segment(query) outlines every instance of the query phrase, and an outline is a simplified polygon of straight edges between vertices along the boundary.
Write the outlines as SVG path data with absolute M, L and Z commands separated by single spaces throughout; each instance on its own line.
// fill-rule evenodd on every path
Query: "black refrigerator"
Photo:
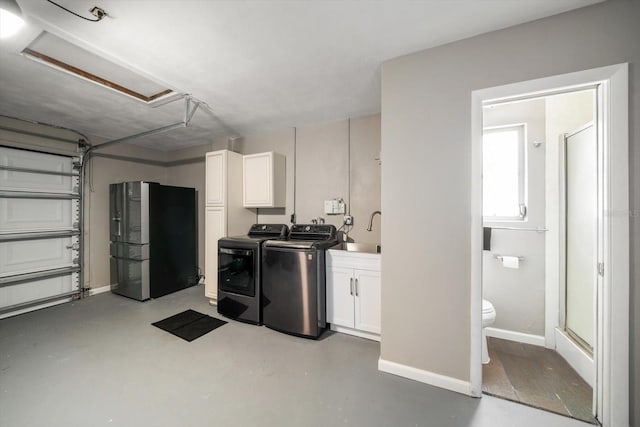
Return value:
M 150 182 L 136 181 L 110 185 L 110 271 L 112 292 L 141 301 L 162 296 L 196 284 L 198 279 L 197 258 L 197 235 L 196 190 L 191 188 L 168 186 Z

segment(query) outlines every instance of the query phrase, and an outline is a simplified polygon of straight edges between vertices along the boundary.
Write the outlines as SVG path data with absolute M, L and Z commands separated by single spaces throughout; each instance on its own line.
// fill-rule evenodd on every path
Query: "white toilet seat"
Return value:
M 484 299 L 482 301 L 482 363 L 485 364 L 489 363 L 490 360 L 488 352 L 486 336 L 484 328 L 488 327 L 494 323 L 496 316 L 496 312 L 494 307 L 492 303 Z
M 484 299 L 482 301 L 482 324 L 483 328 L 492 324 L 495 320 L 496 316 L 496 312 L 494 307 L 491 302 Z

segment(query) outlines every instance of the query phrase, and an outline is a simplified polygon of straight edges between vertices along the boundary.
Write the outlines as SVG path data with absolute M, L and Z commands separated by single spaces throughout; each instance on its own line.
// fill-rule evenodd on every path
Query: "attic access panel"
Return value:
M 140 101 L 149 104 L 178 95 L 176 92 L 122 66 L 108 60 L 96 54 L 62 39 L 44 31 L 22 51 L 23 55 L 49 66 L 116 91 Z

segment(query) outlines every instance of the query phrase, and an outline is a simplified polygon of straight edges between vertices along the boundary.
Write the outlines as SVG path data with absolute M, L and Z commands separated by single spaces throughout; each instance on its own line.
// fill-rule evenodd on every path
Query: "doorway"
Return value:
M 471 351 L 471 386 L 473 395 L 480 396 L 482 388 L 482 276 L 483 272 L 482 151 L 482 107 L 493 103 L 510 102 L 590 89 L 597 90 L 598 105 L 595 129 L 602 144 L 599 153 L 601 182 L 598 186 L 598 196 L 602 201 L 602 210 L 607 214 L 601 218 L 602 229 L 599 236 L 599 257 L 602 286 L 597 286 L 595 298 L 596 304 L 595 336 L 601 345 L 595 345 L 593 357 L 595 361 L 593 410 L 598 421 L 605 425 L 626 425 L 628 421 L 628 374 L 629 370 L 628 349 L 629 318 L 628 313 L 629 272 L 628 233 L 629 213 L 628 194 L 628 68 L 626 64 L 617 65 L 475 91 L 472 94 L 472 234 Z M 544 345 L 548 347 L 547 341 L 553 340 L 561 319 L 561 293 L 545 292 Z M 556 283 L 560 283 L 560 271 L 556 271 Z M 550 273 L 545 268 L 545 284 Z M 520 210 L 519 215 L 526 215 L 526 208 Z M 554 298 L 556 303 L 549 304 Z
M 483 287 L 483 323 L 487 353 L 483 353 L 483 392 L 592 423 L 594 370 L 595 306 L 597 251 L 597 218 L 602 216 L 598 209 L 598 191 L 597 134 L 594 129 L 596 89 L 588 88 L 570 92 L 485 104 L 483 108 Z M 577 361 L 557 350 L 553 342 L 546 349 L 545 328 L 545 267 L 560 268 L 564 273 L 553 292 L 562 292 L 561 307 L 551 307 L 552 311 L 561 312 L 564 337 L 588 361 L 587 370 L 575 365 Z M 560 260 L 545 257 L 546 235 L 550 230 L 563 237 L 553 252 L 559 255 Z M 547 223 L 549 217 L 565 231 L 560 233 Z

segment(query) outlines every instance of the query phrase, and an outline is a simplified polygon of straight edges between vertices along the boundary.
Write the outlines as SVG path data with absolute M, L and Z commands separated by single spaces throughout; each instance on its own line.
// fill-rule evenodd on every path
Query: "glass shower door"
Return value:
M 565 138 L 565 183 L 566 245 L 565 278 L 566 283 L 565 304 L 565 331 L 589 352 L 593 352 L 595 331 L 595 303 L 598 268 L 598 194 L 597 172 L 598 162 L 597 141 L 594 125 L 589 125 Z

